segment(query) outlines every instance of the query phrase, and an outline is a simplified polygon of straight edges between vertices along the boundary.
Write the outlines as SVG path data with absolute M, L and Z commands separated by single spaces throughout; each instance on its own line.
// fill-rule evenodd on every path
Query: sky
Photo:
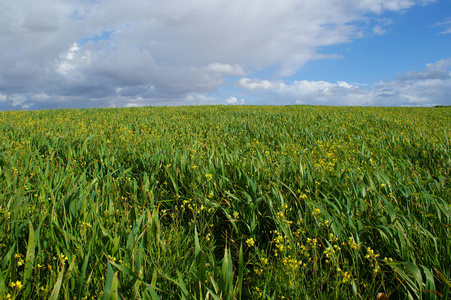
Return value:
M 24 110 L 69 108 L 200 105 L 336 105 L 369 106 L 422 106 L 451 105 L 451 1 L 447 0 L 167 0 L 0 0 L 0 110 Z

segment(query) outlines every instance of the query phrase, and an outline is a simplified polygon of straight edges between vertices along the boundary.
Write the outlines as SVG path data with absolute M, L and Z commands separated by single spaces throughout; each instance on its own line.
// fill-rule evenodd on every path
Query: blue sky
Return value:
M 382 80 L 389 80 L 397 73 L 407 70 L 422 70 L 426 64 L 451 56 L 451 35 L 441 34 L 443 27 L 432 25 L 451 16 L 451 3 L 447 1 L 439 1 L 427 6 L 416 6 L 402 13 L 387 13 L 383 17 L 393 22 L 385 28 L 385 33 L 379 35 L 375 34 L 364 38 L 360 38 L 350 43 L 329 47 L 326 52 L 342 54 L 344 58 L 331 61 L 316 61 L 309 63 L 299 72 L 311 80 L 318 80 L 335 81 L 340 80 L 370 84 Z
M 288 0 L 273 1 L 265 0 L 198 0 L 181 3 L 176 0 L 120 0 L 96 1 L 76 0 L 0 1 L 0 110 L 84 107 L 121 107 L 159 105 L 240 104 L 282 105 L 293 104 L 381 106 L 420 106 L 451 105 L 451 2 L 442 0 Z

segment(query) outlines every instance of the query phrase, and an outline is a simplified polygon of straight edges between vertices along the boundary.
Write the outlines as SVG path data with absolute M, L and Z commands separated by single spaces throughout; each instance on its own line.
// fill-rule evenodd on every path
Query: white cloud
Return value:
M 229 104 L 236 104 L 238 102 L 237 98 L 232 96 L 233 97 L 230 97 L 225 101 Z
M 368 91 L 357 86 L 341 81 L 336 83 L 332 83 L 323 81 L 309 81 L 303 80 L 301 81 L 296 81 L 291 85 L 285 87 L 282 91 L 282 95 L 293 98 L 297 104 L 305 104 L 338 105 L 369 105 Z
M 442 22 L 438 22 L 435 24 L 433 25 L 442 27 L 445 29 L 440 33 L 443 34 L 450 34 L 451 32 L 451 18 L 447 18 L 446 20 Z
M 197 93 L 193 93 L 188 95 L 187 95 L 185 99 L 185 103 L 189 105 L 205 105 L 216 104 L 218 103 L 218 99 L 214 97 L 209 96 L 202 94 Z M 165 103 L 163 103 L 159 105 L 165 105 Z
M 23 109 L 27 109 L 34 105 L 33 104 L 29 102 L 26 96 L 27 95 L 19 94 L 15 93 L 8 96 L 8 100 L 12 102 L 11 103 L 12 107 L 18 107 Z
M 226 99 L 226 101 L 227 104 L 241 104 L 241 105 L 245 104 L 245 100 L 243 99 L 238 100 L 236 97 L 232 96 Z
M 212 63 L 208 65 L 207 64 L 206 71 L 219 74 L 230 75 L 242 76 L 246 74 L 242 67 L 236 64 L 234 65 L 218 63 Z
M 382 35 L 386 33 L 386 29 L 385 29 L 380 25 L 376 25 L 373 29 L 373 33 L 377 35 Z
M 282 88 L 284 84 L 280 82 L 276 82 L 267 80 L 254 79 L 246 78 L 241 78 L 238 83 L 238 84 L 241 88 L 255 90 L 253 89 L 266 90 L 272 90 L 280 88 Z
M 287 84 L 280 81 L 274 81 L 243 78 L 238 82 L 238 86 L 242 88 L 249 96 L 249 90 L 255 93 L 267 104 L 308 104 L 333 105 L 410 106 L 420 106 L 451 105 L 451 57 L 428 64 L 422 71 L 409 71 L 402 75 L 398 75 L 397 79 L 379 82 L 370 87 L 361 86 L 342 81 L 334 83 L 323 81 L 312 81 L 302 80 Z M 258 92 L 264 90 L 264 94 Z
M 449 77 L 448 69 L 451 69 L 451 58 L 443 59 L 433 63 L 426 64 L 426 68 L 420 71 L 408 71 L 403 74 L 396 76 L 401 80 L 415 80 L 438 79 L 445 79 Z
M 61 60 L 59 64 L 56 69 L 57 72 L 63 75 L 67 74 L 76 67 L 76 63 L 74 60 L 76 57 L 78 51 L 80 50 L 76 42 L 69 48 L 65 56 L 65 59 Z
M 324 47 L 350 42 L 359 37 L 365 18 L 371 13 L 381 14 L 387 11 L 402 11 L 416 5 L 428 2 L 423 0 L 374 0 L 352 1 L 322 0 L 282 0 L 278 1 L 262 0 L 205 0 L 189 1 L 182 4 L 173 0 L 113 0 L 85 1 L 79 0 L 1 1 L 2 5 L 0 12 L 0 92 L 6 95 L 20 94 L 29 95 L 45 94 L 49 97 L 44 102 L 32 97 L 26 101 L 36 101 L 36 105 L 57 105 L 76 106 L 80 105 L 99 106 L 151 105 L 157 103 L 188 104 L 187 96 L 216 92 L 227 76 L 249 76 L 268 67 L 275 69 L 274 74 L 280 77 L 291 76 L 308 61 L 341 57 L 337 54 L 320 53 Z M 244 88 L 273 90 L 282 87 L 281 82 L 247 79 L 238 84 Z M 215 100 L 198 96 L 193 101 L 197 103 L 209 103 Z M 380 34 L 385 30 L 383 24 L 373 28 L 373 32 Z M 330 86 L 334 91 L 343 88 Z

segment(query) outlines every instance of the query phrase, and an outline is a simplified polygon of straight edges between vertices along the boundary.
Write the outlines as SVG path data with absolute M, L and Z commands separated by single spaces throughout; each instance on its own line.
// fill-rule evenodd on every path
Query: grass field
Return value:
M 390 108 L 275 106 L 201 106 L 181 107 L 0 112 L 0 299 L 353 299 L 447 299 L 451 297 L 451 163 L 450 150 L 451 110 L 447 108 Z

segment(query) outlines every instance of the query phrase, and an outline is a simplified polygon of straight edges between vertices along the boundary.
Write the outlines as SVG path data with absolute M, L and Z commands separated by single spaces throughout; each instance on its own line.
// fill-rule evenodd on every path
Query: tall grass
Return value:
M 0 299 L 272 299 L 377 298 L 446 299 L 451 296 L 451 227 L 450 137 L 451 111 L 447 109 L 387 108 L 201 106 L 197 107 L 69 110 L 0 113 Z

